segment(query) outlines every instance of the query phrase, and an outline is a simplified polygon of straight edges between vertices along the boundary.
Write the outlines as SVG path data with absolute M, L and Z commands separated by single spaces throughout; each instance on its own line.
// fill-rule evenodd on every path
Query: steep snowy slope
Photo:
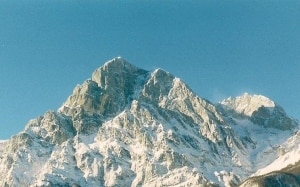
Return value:
M 283 167 L 280 165 L 276 165 L 279 167 L 271 167 L 273 168 L 268 167 L 268 168 L 271 172 L 261 175 L 254 176 L 244 181 L 240 186 L 241 187 L 251 187 L 255 186 L 264 187 L 272 186 L 291 187 L 296 187 L 300 186 L 300 163 L 298 160 L 298 162 L 291 164 L 280 170 L 277 169 Z M 294 161 L 295 159 L 299 159 L 299 154 L 295 155 L 288 154 L 290 155 L 288 156 L 294 156 L 292 157 L 285 158 L 285 159 Z M 274 166 L 275 162 L 277 164 L 281 164 L 278 158 L 274 163 L 270 164 Z M 287 163 L 283 162 L 283 166 Z
M 151 72 L 135 67 L 119 57 L 108 62 L 93 73 L 92 77 L 76 87 L 72 94 L 57 112 L 51 111 L 29 122 L 24 131 L 13 137 L 8 141 L 0 158 L 0 186 L 235 186 L 246 179 L 258 170 L 267 166 L 278 157 L 282 150 L 280 145 L 286 141 L 298 127 L 297 122 L 286 115 L 282 108 L 266 97 L 247 94 L 241 97 L 228 99 L 217 105 L 197 96 L 182 80 L 161 69 L 155 70 Z
M 249 179 L 243 182 L 241 186 L 243 187 L 262 186 L 293 186 L 295 187 L 300 186 L 300 150 L 299 146 L 300 140 L 300 130 L 295 135 L 290 138 L 284 143 L 280 145 L 280 153 L 278 157 L 269 165 L 265 167 L 260 169 Z
M 286 142 L 281 145 L 280 146 L 280 155 L 276 160 L 266 167 L 259 170 L 254 174 L 256 175 L 263 175 L 274 171 L 278 171 L 283 169 L 289 167 L 293 166 L 299 162 L 300 162 L 300 131 L 298 131 L 297 134 L 288 139 Z

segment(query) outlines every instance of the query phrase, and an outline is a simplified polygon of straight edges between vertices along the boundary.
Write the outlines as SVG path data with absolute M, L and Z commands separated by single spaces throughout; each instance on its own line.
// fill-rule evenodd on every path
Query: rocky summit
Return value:
M 219 186 L 234 187 L 240 185 L 244 187 L 255 186 L 300 186 L 299 166 L 300 160 L 300 141 L 299 122 L 286 114 L 283 108 L 266 96 L 245 94 L 236 98 L 228 98 L 217 104 L 211 102 L 198 96 L 184 81 L 161 69 L 149 71 L 136 67 L 120 57 L 111 60 L 95 71 L 89 79 L 78 85 L 63 105 L 56 111 L 49 111 L 44 115 L 29 121 L 24 130 L 7 141 L 0 141 L 0 186 L 7 187 L 32 186 L 87 186 L 91 187 L 164 186 Z

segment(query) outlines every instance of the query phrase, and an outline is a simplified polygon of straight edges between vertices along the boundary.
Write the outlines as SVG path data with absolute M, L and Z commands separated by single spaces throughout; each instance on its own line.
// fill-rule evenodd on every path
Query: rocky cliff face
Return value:
M 75 88 L 72 94 L 57 112 L 51 111 L 42 116 L 30 121 L 23 132 L 0 144 L 0 186 L 236 186 L 253 174 L 259 169 L 267 166 L 278 157 L 281 149 L 280 145 L 284 143 L 298 127 L 298 123 L 286 115 L 282 108 L 266 97 L 247 94 L 241 97 L 228 99 L 217 105 L 197 96 L 182 80 L 161 69 L 151 72 L 135 67 L 122 58 L 115 58 L 96 70 L 90 79 Z

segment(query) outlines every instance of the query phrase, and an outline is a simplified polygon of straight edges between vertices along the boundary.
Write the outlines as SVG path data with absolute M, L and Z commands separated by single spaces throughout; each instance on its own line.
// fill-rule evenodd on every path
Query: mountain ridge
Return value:
M 266 97 L 246 94 L 241 97 L 228 99 L 216 105 L 200 97 L 185 83 L 180 79 L 161 69 L 150 71 L 144 70 L 129 63 L 120 56 L 109 61 L 93 72 L 92 77 L 76 87 L 71 95 L 57 111 L 49 111 L 44 115 L 30 121 L 22 132 L 14 136 L 7 142 L 3 144 L 3 153 L 0 146 L 0 186 L 17 186 L 21 185 L 32 186 L 125 186 L 237 186 L 260 169 L 264 168 L 280 157 L 280 150 L 289 148 L 284 143 L 297 131 L 299 124 L 294 120 L 288 117 L 281 107 Z

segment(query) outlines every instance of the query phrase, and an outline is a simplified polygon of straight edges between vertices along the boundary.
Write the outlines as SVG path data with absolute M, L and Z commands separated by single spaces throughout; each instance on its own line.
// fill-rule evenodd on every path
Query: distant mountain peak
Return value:
M 222 101 L 221 105 L 228 110 L 232 110 L 241 115 L 246 116 L 254 123 L 260 125 L 264 127 L 270 127 L 282 130 L 289 130 L 294 129 L 297 125 L 297 123 L 289 117 L 287 115 L 281 106 L 277 105 L 274 101 L 267 97 L 262 95 L 258 95 L 245 93 L 241 96 L 234 98 L 231 97 Z
M 246 93 L 245 93 L 241 96 L 239 96 L 235 98 L 229 97 L 229 98 L 222 101 L 221 104 L 222 104 L 242 114 L 250 117 L 253 113 L 253 112 L 257 111 L 260 107 L 273 108 L 276 106 L 275 102 L 270 99 L 269 98 L 262 95 L 258 95 Z

